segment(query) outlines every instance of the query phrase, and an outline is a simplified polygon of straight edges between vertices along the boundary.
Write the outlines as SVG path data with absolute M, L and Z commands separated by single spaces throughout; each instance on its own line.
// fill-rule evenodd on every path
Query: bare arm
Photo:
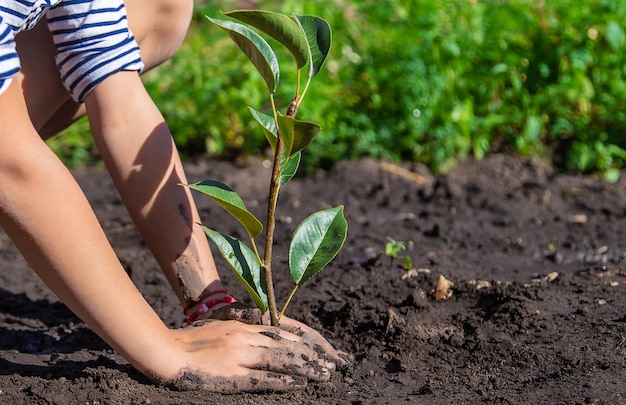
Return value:
M 66 169 L 40 138 L 29 121 L 19 87 L 14 83 L 0 98 L 0 198 L 0 224 L 38 274 L 63 302 L 122 354 L 133 359 L 132 353 L 141 353 L 142 347 L 156 349 L 163 341 L 165 327 L 146 303 L 128 278 L 109 245 L 81 190 Z M 131 312 L 143 318 L 141 323 L 132 322 Z M 153 334 L 137 334 L 139 328 L 153 330 Z M 159 369 L 156 365 L 145 363 L 142 371 L 152 368 Z M 124 341 L 127 334 L 139 337 L 134 340 Z
M 106 164 L 130 214 L 144 239 L 183 304 L 199 296 L 205 289 L 216 290 L 222 289 L 206 236 L 197 224 L 200 219 L 189 190 L 178 184 L 187 183 L 177 151 L 168 128 L 162 116 L 147 93 L 136 72 L 121 72 L 103 83 L 91 94 L 86 103 L 94 137 Z

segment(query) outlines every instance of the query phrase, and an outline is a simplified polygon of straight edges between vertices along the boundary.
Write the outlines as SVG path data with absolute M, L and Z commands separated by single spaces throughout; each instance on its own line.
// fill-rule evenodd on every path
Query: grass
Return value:
M 333 50 L 309 97 L 317 102 L 301 110 L 301 118 L 321 123 L 325 131 L 306 152 L 302 170 L 329 166 L 338 161 L 363 156 L 423 162 L 436 172 L 449 170 L 459 158 L 480 157 L 495 151 L 509 151 L 550 161 L 558 169 L 584 173 L 597 172 L 614 181 L 626 164 L 626 51 L 626 9 L 613 1 L 581 0 L 573 8 L 570 1 L 536 2 L 532 1 L 402 0 L 321 0 L 305 6 L 302 1 L 257 1 L 257 7 L 287 13 L 316 14 L 328 20 L 333 29 Z M 246 105 L 258 105 L 267 98 L 262 80 L 222 31 L 210 25 L 202 15 L 219 16 L 219 10 L 233 10 L 233 2 L 217 1 L 196 5 L 196 15 L 184 45 L 173 59 L 143 77 L 148 89 L 165 115 L 184 156 L 202 153 L 213 155 L 264 154 L 264 137 L 249 118 Z M 79 123 L 50 144 L 69 165 L 80 165 L 98 159 L 84 123 Z M 291 99 L 291 94 L 277 94 L 278 99 Z M 287 75 L 280 80 L 295 80 Z

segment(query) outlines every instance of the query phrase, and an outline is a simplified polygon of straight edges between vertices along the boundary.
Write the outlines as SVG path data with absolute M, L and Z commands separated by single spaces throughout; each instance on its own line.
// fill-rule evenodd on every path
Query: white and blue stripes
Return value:
M 61 0 L 37 0 L 33 1 L 27 0 L 0 0 L 0 14 L 4 17 L 5 23 L 9 24 L 13 29 L 14 33 L 33 28 L 45 13 L 46 9 L 58 4 Z
M 22 30 L 32 28 L 40 17 L 45 14 L 56 48 L 56 62 L 65 86 L 77 102 L 83 102 L 87 94 L 99 83 L 111 74 L 123 70 L 140 70 L 144 67 L 140 59 L 138 45 L 129 30 L 123 0 L 0 0 L 0 92 L 9 85 L 5 83 L 14 76 L 19 68 L 19 62 L 15 49 L 14 35 Z
M 4 23 L 1 14 L 0 16 L 0 94 L 2 94 L 8 87 L 11 82 L 11 80 L 18 72 L 20 68 L 19 58 L 15 50 L 13 31 L 10 26 Z

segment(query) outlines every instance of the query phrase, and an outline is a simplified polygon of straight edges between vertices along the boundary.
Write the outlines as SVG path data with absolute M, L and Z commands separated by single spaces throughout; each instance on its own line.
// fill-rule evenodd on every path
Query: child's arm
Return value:
M 163 117 L 146 91 L 136 72 L 119 72 L 98 85 L 85 101 L 94 138 L 109 172 L 138 230 L 160 266 L 183 306 L 199 296 L 207 289 L 215 291 L 222 289 L 206 236 L 198 223 L 201 221 L 189 189 L 180 185 L 187 182 L 178 153 Z
M 328 370 L 334 366 L 321 360 L 303 337 L 266 327 L 249 325 L 233 321 L 213 322 L 201 327 L 178 330 L 167 329 L 134 286 L 117 259 L 86 199 L 69 172 L 43 142 L 31 124 L 20 87 L 15 81 L 0 98 L 0 224 L 38 274 L 59 298 L 109 344 L 143 373 L 161 381 L 176 382 L 183 388 L 199 387 L 222 391 L 295 388 L 303 385 L 303 376 L 320 380 L 329 379 Z M 95 90 L 88 107 L 97 108 L 99 90 Z M 118 129 L 122 122 L 118 121 L 105 126 L 106 130 Z

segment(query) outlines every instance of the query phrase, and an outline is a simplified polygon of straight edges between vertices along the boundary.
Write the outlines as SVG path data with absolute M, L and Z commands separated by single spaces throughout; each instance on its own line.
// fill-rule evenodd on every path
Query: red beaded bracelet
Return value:
M 221 303 L 230 304 L 237 302 L 235 298 L 227 294 L 226 296 L 213 300 L 208 301 L 200 304 L 199 307 L 186 318 L 186 324 L 188 325 L 192 323 L 197 320 L 200 315 L 206 313 L 213 307 Z M 196 304 L 205 298 L 209 297 L 218 293 L 222 293 L 229 294 L 223 290 L 218 291 L 214 291 L 210 293 L 204 294 L 196 299 L 193 303 L 188 304 L 185 308 L 185 312 L 190 305 Z
M 193 300 L 188 302 L 182 311 L 186 314 L 189 309 L 193 306 L 198 304 L 199 303 L 203 300 L 209 297 L 214 295 L 219 294 L 229 295 L 227 290 L 216 290 L 212 291 L 206 292 L 201 295 Z

